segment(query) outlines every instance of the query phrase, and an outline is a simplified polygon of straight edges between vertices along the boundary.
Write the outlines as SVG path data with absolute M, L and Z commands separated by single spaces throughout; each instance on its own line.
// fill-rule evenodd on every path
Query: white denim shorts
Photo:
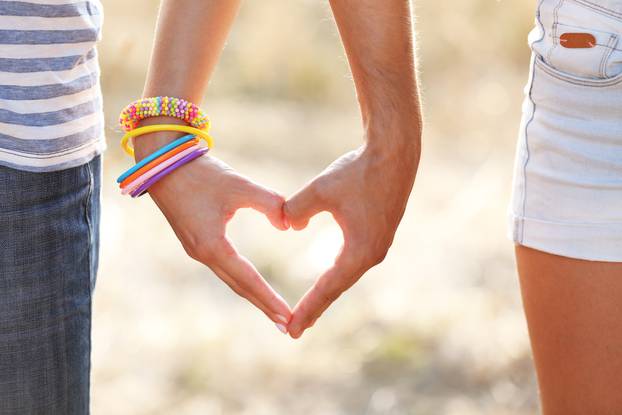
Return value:
M 509 209 L 509 235 L 516 243 L 549 253 L 586 260 L 622 262 L 622 0 L 538 0 L 535 27 L 528 37 L 532 53 L 530 76 L 527 86 L 514 169 L 513 194 Z

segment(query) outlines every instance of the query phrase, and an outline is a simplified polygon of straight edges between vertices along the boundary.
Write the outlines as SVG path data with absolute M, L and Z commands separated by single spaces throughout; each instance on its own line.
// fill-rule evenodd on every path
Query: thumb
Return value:
M 287 230 L 289 226 L 285 219 L 283 212 L 283 206 L 285 202 L 285 197 L 275 191 L 251 182 L 245 198 L 249 207 L 263 213 L 276 228 L 282 230 Z
M 322 201 L 322 199 L 319 194 L 316 182 L 315 181 L 308 184 L 296 193 L 285 202 L 284 209 L 285 218 L 295 230 L 302 230 L 307 226 L 309 221 L 313 216 L 322 211 L 325 210 Z

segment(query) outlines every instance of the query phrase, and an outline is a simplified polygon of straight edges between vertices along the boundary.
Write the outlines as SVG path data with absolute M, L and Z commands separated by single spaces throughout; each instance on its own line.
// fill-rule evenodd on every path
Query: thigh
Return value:
M 99 156 L 88 164 L 56 172 L 32 173 L 0 167 L 0 414 L 88 414 L 89 395 L 91 299 L 97 262 L 99 211 L 99 186 L 100 160 Z
M 524 305 L 538 378 L 544 415 L 566 415 L 581 414 L 610 415 L 622 413 L 622 326 L 622 263 L 587 261 L 558 256 L 517 245 L 516 254 Z

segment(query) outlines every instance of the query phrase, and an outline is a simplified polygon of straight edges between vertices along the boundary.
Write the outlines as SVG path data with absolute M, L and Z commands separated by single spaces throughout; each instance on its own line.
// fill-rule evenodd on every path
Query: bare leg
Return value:
M 521 246 L 516 246 L 516 254 L 524 307 L 527 319 L 541 395 L 543 415 L 607 415 L 622 414 L 622 263 L 583 261 L 549 254 Z

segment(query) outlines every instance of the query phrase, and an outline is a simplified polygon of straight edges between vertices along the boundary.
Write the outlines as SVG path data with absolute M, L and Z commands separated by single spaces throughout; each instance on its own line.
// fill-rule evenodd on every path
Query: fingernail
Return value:
M 275 317 L 279 320 L 284 323 L 288 323 L 288 320 L 285 316 L 276 314 Z
M 276 327 L 284 334 L 287 334 L 287 329 L 285 325 L 279 323 L 275 323 Z

